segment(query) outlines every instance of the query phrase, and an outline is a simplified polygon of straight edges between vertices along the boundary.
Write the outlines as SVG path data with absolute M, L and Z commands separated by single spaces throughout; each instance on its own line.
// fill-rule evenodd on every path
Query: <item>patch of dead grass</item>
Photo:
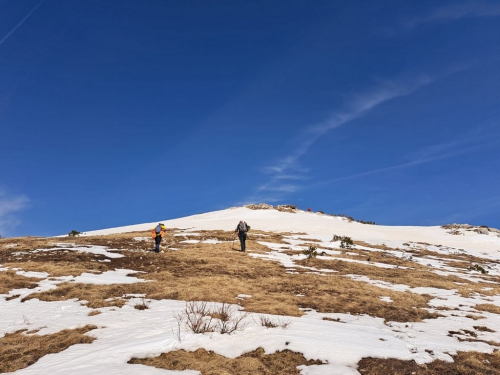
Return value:
M 282 315 L 299 316 L 303 314 L 299 308 L 309 308 L 324 312 L 367 314 L 395 321 L 418 321 L 439 316 L 426 310 L 429 296 L 393 291 L 346 278 L 346 274 L 366 275 L 372 279 L 415 287 L 422 286 L 457 290 L 466 295 L 487 285 L 456 285 L 457 281 L 464 282 L 461 278 L 440 276 L 413 262 L 393 257 L 384 257 L 383 252 L 366 252 L 379 260 L 414 267 L 409 269 L 384 269 L 370 265 L 334 260 L 313 259 L 297 263 L 310 267 L 334 269 L 339 273 L 322 275 L 300 272 L 296 274 L 287 274 L 285 268 L 278 263 L 252 257 L 234 250 L 239 249 L 239 244 L 232 245 L 233 232 L 223 231 L 197 231 L 198 235 L 192 237 L 202 241 L 206 239 L 217 239 L 225 242 L 216 244 L 184 244 L 184 236 L 173 236 L 176 231 L 169 231 L 164 242 L 172 241 L 180 250 L 157 254 L 142 251 L 135 245 L 145 242 L 148 248 L 152 246 L 152 241 L 134 241 L 133 237 L 148 237 L 150 232 L 136 232 L 116 235 L 72 238 L 72 241 L 80 245 L 100 245 L 115 248 L 122 247 L 125 257 L 109 259 L 106 263 L 95 262 L 100 256 L 69 251 L 53 254 L 48 263 L 41 261 L 19 261 L 14 265 L 34 271 L 43 269 L 52 274 L 70 274 L 81 272 L 86 268 L 95 271 L 119 269 L 131 269 L 144 272 L 134 275 L 150 282 L 124 285 L 98 285 L 67 283 L 60 284 L 56 289 L 30 295 L 25 299 L 36 298 L 48 301 L 71 299 L 86 300 L 89 307 L 121 306 L 126 303 L 125 294 L 141 294 L 150 299 L 200 300 L 240 304 L 246 311 Z M 255 253 L 270 252 L 267 247 L 257 242 L 263 241 L 286 245 L 283 238 L 291 233 L 273 233 L 257 232 L 265 236 L 249 235 L 247 243 L 250 250 Z M 242 300 L 235 299 L 240 293 L 253 296 Z M 389 296 L 393 302 L 389 303 L 379 299 L 383 296 Z
M 500 352 L 496 351 L 491 354 L 487 354 L 475 352 L 459 352 L 453 358 L 454 362 L 451 363 L 440 360 L 436 360 L 430 363 L 421 366 L 413 361 L 407 361 L 390 358 L 363 358 L 358 364 L 358 371 L 364 375 L 380 375 L 384 374 L 399 375 L 477 375 L 500 375 Z
M 164 254 L 143 254 L 142 258 L 136 253 L 130 253 L 125 257 L 111 260 L 107 267 L 142 270 L 147 273 L 135 275 L 152 282 L 124 285 L 98 285 L 67 283 L 60 284 L 56 289 L 29 295 L 26 299 L 36 298 L 48 301 L 62 300 L 74 298 L 88 301 L 88 307 L 95 308 L 109 306 L 121 306 L 127 301 L 121 297 L 127 294 L 144 294 L 150 299 L 200 300 L 241 304 L 247 311 L 280 315 L 301 316 L 300 307 L 316 309 L 321 312 L 330 312 L 360 314 L 368 314 L 389 320 L 406 321 L 416 321 L 439 316 L 425 310 L 430 297 L 392 291 L 363 283 L 363 287 L 356 281 L 336 275 L 323 276 L 312 274 L 286 274 L 284 269 L 280 264 L 250 257 L 245 254 L 230 250 L 229 245 L 209 246 L 198 244 L 186 248 L 179 252 L 171 252 Z M 235 299 L 240 293 L 253 296 L 242 301 Z M 380 300 L 380 296 L 390 296 L 393 302 L 389 303 Z
M 379 280 L 395 284 L 403 284 L 413 288 L 418 287 L 428 287 L 451 290 L 455 289 L 461 296 L 468 297 L 475 293 L 486 295 L 490 295 L 496 291 L 500 292 L 500 288 L 494 284 L 478 283 L 473 283 L 459 277 L 451 275 L 445 276 L 436 274 L 426 267 L 396 268 L 391 269 L 378 267 L 374 265 L 344 261 L 339 259 L 329 260 L 314 258 L 295 262 L 298 264 L 319 269 L 329 269 L 337 271 L 341 275 L 361 275 L 366 276 L 373 280 Z M 489 291 L 482 290 L 486 287 L 493 288 Z
M 475 308 L 476 310 L 489 312 L 495 314 L 500 314 L 500 306 L 499 306 L 492 304 L 479 304 L 475 306 Z
M 266 355 L 262 347 L 233 359 L 224 357 L 213 352 L 200 349 L 193 352 L 188 352 L 181 350 L 173 352 L 165 353 L 155 358 L 140 359 L 136 358 L 131 359 L 128 363 L 138 364 L 142 364 L 164 369 L 181 371 L 190 369 L 200 371 L 202 375 L 253 375 L 257 374 L 266 375 L 287 375 L 300 374 L 297 366 L 305 365 L 309 366 L 323 364 L 318 360 L 306 360 L 302 354 L 286 350 L 280 351 Z
M 96 262 L 95 257 L 88 254 L 75 254 L 70 257 L 74 259 L 70 261 L 64 261 L 62 256 L 60 254 L 54 255 L 47 254 L 46 256 L 33 257 L 30 262 L 9 262 L 2 264 L 5 266 L 11 268 L 19 268 L 25 271 L 42 272 L 48 273 L 51 277 L 72 276 L 76 277 L 86 272 L 91 272 L 100 273 L 108 270 L 106 263 Z M 52 260 L 55 258 L 61 260 Z M 82 258 L 87 258 L 83 260 Z
M 0 373 L 9 372 L 13 372 L 31 365 L 38 361 L 42 357 L 48 354 L 61 352 L 71 346 L 76 344 L 91 343 L 95 339 L 84 334 L 98 327 L 92 325 L 88 325 L 84 327 L 71 330 L 64 330 L 54 334 L 44 335 L 33 334 L 29 335 L 20 331 L 13 333 L 7 334 L 0 339 Z
M 26 288 L 30 289 L 35 288 L 38 284 L 39 279 L 17 275 L 15 271 L 11 270 L 5 271 L 0 271 L 0 294 L 8 294 L 10 290 L 15 289 L 19 289 Z

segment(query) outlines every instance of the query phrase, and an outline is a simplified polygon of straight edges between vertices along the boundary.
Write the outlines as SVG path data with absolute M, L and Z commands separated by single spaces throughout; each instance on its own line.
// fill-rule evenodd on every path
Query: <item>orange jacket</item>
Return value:
M 164 237 L 166 229 L 167 228 L 163 225 L 161 225 L 161 229 L 159 235 L 162 237 Z M 151 234 L 152 238 L 156 238 L 157 234 L 156 231 L 157 225 L 152 229 Z

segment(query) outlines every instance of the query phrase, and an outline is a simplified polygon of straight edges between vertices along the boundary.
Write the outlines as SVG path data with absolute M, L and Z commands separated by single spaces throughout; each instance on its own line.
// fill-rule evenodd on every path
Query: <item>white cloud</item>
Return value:
M 363 172 L 335 178 L 312 185 L 315 187 L 326 185 L 336 182 L 360 178 L 387 172 L 404 169 L 441 160 L 447 159 L 467 154 L 500 143 L 500 139 L 493 137 L 490 135 L 487 142 L 485 137 L 469 137 L 444 143 L 428 146 L 408 155 L 410 160 L 396 165 L 386 167 L 378 168 Z
M 17 226 L 20 224 L 20 220 L 12 215 L 18 212 L 27 208 L 29 203 L 29 198 L 23 195 L 14 197 L 9 196 L 4 192 L 0 191 L 0 235 L 5 236 Z
M 37 4 L 21 21 L 0 40 L 0 45 L 6 41 L 17 29 L 21 27 L 30 16 L 42 5 L 45 0 L 43 0 Z
M 500 16 L 500 3 L 496 2 L 476 1 L 468 1 L 466 2 L 456 2 L 437 8 L 428 16 L 412 20 L 406 24 L 407 27 L 412 28 L 424 23 L 428 23 L 442 21 L 452 21 L 464 18 L 479 17 L 491 17 Z
M 268 182 L 258 187 L 254 196 L 259 197 L 263 192 L 286 193 L 296 192 L 302 188 L 298 185 L 288 183 L 292 175 L 294 180 L 307 179 L 307 170 L 301 166 L 299 161 L 301 157 L 305 155 L 316 142 L 321 137 L 330 131 L 346 124 L 365 115 L 372 109 L 381 104 L 396 98 L 408 95 L 425 85 L 432 83 L 434 79 L 424 76 L 408 82 L 379 81 L 379 86 L 371 91 L 361 94 L 352 95 L 350 101 L 346 106 L 346 110 L 333 113 L 330 118 L 322 123 L 307 127 L 300 136 L 300 142 L 290 154 L 284 157 L 275 164 L 266 167 L 261 170 L 270 177 Z

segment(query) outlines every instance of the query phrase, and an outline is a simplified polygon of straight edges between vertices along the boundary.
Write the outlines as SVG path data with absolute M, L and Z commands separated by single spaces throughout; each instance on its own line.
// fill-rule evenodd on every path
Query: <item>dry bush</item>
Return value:
M 197 334 L 211 332 L 217 332 L 223 334 L 230 334 L 236 331 L 243 330 L 245 327 L 243 320 L 249 313 L 240 311 L 233 305 L 223 303 L 219 305 L 202 301 L 192 301 L 186 302 L 185 309 L 180 313 L 175 316 L 177 332 L 174 332 L 180 342 L 181 332 L 181 327 L 185 326 L 189 331 Z
M 131 359 L 128 363 L 138 364 L 142 364 L 164 369 L 180 371 L 189 369 L 200 371 L 202 375 L 253 375 L 257 374 L 264 375 L 300 375 L 300 371 L 296 367 L 303 365 L 310 366 L 323 364 L 318 360 L 306 360 L 302 354 L 286 350 L 276 352 L 272 354 L 266 355 L 263 349 L 260 348 L 252 352 L 244 354 L 234 359 L 224 357 L 213 352 L 200 349 L 193 352 L 188 352 L 181 350 L 173 352 L 165 353 L 155 358 L 140 359 L 136 358 Z
M 268 328 L 272 328 L 281 327 L 282 329 L 286 329 L 290 326 L 291 322 L 289 319 L 282 317 L 278 317 L 274 318 L 267 316 L 263 316 L 262 314 L 259 318 L 261 326 Z
M 134 308 L 140 310 L 144 310 L 149 309 L 150 302 L 148 301 L 144 298 L 142 298 L 141 302 L 139 302 L 134 305 Z
M 223 303 L 214 308 L 214 311 L 212 312 L 212 316 L 217 319 L 216 325 L 216 329 L 218 333 L 225 334 L 230 334 L 236 331 L 239 331 L 244 329 L 246 325 L 242 322 L 248 314 L 247 312 L 241 312 L 234 305 Z
M 194 333 L 201 333 L 212 332 L 214 331 L 214 327 L 212 323 L 213 318 L 210 310 L 208 302 L 203 301 L 201 302 L 196 302 L 192 301 L 186 303 L 185 310 L 185 319 L 187 328 Z
M 20 331 L 13 333 L 7 334 L 2 338 L 0 338 L 0 373 L 11 372 L 27 367 L 35 363 L 42 357 L 48 354 L 61 352 L 71 346 L 76 344 L 91 343 L 95 339 L 84 334 L 98 327 L 92 325 L 88 325 L 84 327 L 71 330 L 64 330 L 54 334 L 44 335 L 28 335 Z
M 358 364 L 358 371 L 364 375 L 379 375 L 383 374 L 400 375 L 410 375 L 408 374 L 420 375 L 500 375 L 500 352 L 496 351 L 492 354 L 488 354 L 473 352 L 460 352 L 455 356 L 453 356 L 454 362 L 451 363 L 440 360 L 436 360 L 430 363 L 423 365 L 419 365 L 412 361 L 407 361 L 390 358 L 363 358 Z

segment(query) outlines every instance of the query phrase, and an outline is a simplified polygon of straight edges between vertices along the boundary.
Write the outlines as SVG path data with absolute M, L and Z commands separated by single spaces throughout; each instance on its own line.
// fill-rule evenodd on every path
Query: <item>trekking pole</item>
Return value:
M 232 250 L 234 250 L 234 246 L 235 236 L 233 236 L 232 246 Z

